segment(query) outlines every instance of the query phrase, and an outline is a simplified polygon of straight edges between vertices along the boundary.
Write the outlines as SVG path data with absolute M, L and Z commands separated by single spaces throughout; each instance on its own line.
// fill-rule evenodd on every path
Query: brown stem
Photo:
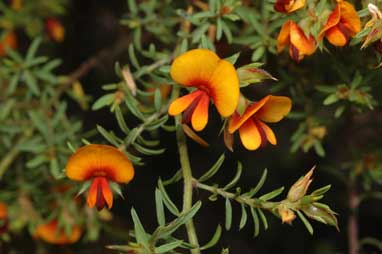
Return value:
M 358 194 L 354 186 L 351 186 L 349 190 L 348 203 L 350 211 L 350 215 L 348 219 L 348 242 L 349 254 L 358 254 L 359 249 L 358 232 L 358 225 L 357 210 L 359 202 Z

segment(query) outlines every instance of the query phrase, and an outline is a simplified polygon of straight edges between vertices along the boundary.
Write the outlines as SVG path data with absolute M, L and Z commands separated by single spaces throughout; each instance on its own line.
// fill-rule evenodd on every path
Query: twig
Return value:
M 348 242 L 349 254 L 358 254 L 359 249 L 358 228 L 357 210 L 359 202 L 359 200 L 357 192 L 354 186 L 350 186 L 349 191 L 348 201 L 349 203 L 350 216 L 348 218 Z

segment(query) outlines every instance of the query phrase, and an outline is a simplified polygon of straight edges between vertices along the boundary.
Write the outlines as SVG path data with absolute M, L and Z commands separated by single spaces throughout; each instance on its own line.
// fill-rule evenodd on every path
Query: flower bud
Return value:
M 310 184 L 312 181 L 311 177 L 314 171 L 314 167 L 315 168 L 314 166 L 306 175 L 298 180 L 290 189 L 288 193 L 287 198 L 290 202 L 295 202 L 299 200 L 303 197 L 304 197 Z
M 291 224 L 291 223 L 296 217 L 295 213 L 284 204 L 283 203 L 278 206 L 278 212 L 281 218 L 282 222 L 282 223 L 286 223 Z
M 260 65 L 256 64 L 250 64 L 240 67 L 237 71 L 240 82 L 242 85 L 246 86 L 253 83 L 258 83 L 266 79 L 271 79 L 276 81 L 278 80 L 266 71 L 257 67 Z
M 338 222 L 336 217 L 336 213 L 333 211 L 327 206 L 323 204 L 319 203 L 312 203 L 302 208 L 301 210 L 310 218 L 320 222 L 326 224 L 336 227 L 337 230 L 339 230 L 338 226 Z

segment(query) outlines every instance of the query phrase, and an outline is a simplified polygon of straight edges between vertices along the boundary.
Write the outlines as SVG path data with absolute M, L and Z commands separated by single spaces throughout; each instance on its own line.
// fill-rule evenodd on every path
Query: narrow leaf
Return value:
M 232 222 L 232 206 L 230 201 L 227 197 L 225 203 L 225 226 L 226 230 L 230 230 Z
M 220 168 L 223 163 L 225 158 L 225 154 L 223 153 L 209 170 L 198 179 L 199 182 L 203 182 L 209 179 L 215 175 Z
M 312 226 L 305 216 L 299 211 L 297 210 L 296 212 L 301 220 L 304 224 L 306 228 L 311 235 L 313 235 L 314 231 L 313 232 L 313 228 Z
M 247 217 L 247 212 L 244 205 L 242 203 L 241 207 L 242 213 L 240 222 L 239 226 L 239 230 L 240 230 L 246 225 L 247 219 L 248 215 Z
M 210 248 L 214 246 L 219 240 L 221 236 L 222 231 L 222 227 L 219 225 L 218 225 L 214 234 L 210 241 L 199 249 L 201 250 L 205 250 Z

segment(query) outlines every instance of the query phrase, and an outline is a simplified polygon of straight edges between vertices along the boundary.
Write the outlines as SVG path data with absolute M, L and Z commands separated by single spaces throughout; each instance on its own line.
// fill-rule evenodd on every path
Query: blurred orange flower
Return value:
M 11 0 L 10 4 L 11 8 L 17 11 L 21 9 L 23 5 L 22 0 Z
M 51 244 L 63 245 L 68 244 L 72 244 L 76 242 L 80 239 L 82 233 L 82 229 L 77 225 L 73 225 L 71 231 L 69 235 L 68 236 L 63 228 L 59 228 L 58 222 L 57 220 L 53 220 L 48 223 L 41 224 L 36 227 L 34 235 L 35 237 L 44 241 Z
M 337 46 L 342 46 L 346 45 L 349 41 L 351 37 L 355 36 L 361 29 L 361 23 L 360 18 L 357 13 L 353 5 L 346 1 L 341 0 L 337 0 L 337 5 L 331 13 L 324 27 L 320 32 L 318 37 L 321 41 L 325 36 L 332 45 Z
M 0 56 L 2 56 L 6 55 L 6 48 L 15 49 L 17 48 L 17 39 L 16 34 L 12 31 L 8 31 L 10 32 L 6 32 L 5 35 L 1 38 L 0 39 Z
M 134 169 L 132 164 L 128 158 L 120 151 L 114 147 L 107 145 L 90 144 L 80 148 L 69 158 L 66 167 L 66 175 L 71 179 L 77 181 L 92 181 L 89 191 L 88 190 L 87 202 L 90 208 L 96 206 L 99 211 L 107 205 L 109 209 L 112 207 L 113 201 L 113 195 L 109 185 L 109 181 L 120 183 L 128 183 L 134 178 Z
M 57 42 L 61 42 L 64 40 L 65 36 L 65 29 L 62 24 L 58 19 L 54 18 L 48 18 L 45 22 L 46 32 L 47 30 L 48 35 L 53 41 Z
M 245 111 L 241 116 L 236 112 L 231 118 L 229 122 L 228 130 L 231 134 L 238 130 L 239 132 L 241 141 L 245 148 L 249 150 L 257 150 L 261 145 L 265 145 L 267 141 L 273 145 L 277 144 L 276 136 L 270 127 L 263 122 L 272 123 L 280 122 L 279 121 L 290 112 L 292 104 L 290 98 L 282 96 L 276 96 L 268 95 L 259 101 L 248 106 Z
M 310 55 L 314 53 L 316 49 L 316 43 L 314 37 L 310 34 L 309 38 L 305 35 L 302 29 L 293 21 L 289 20 L 289 21 L 285 22 L 282 27 L 277 39 L 277 49 L 279 54 L 289 43 L 289 52 L 290 56 L 293 60 L 297 62 L 303 59 L 305 55 Z
M 179 98 L 172 102 L 167 113 L 174 116 L 184 112 L 182 123 L 187 123 L 191 121 L 194 130 L 199 131 L 204 129 L 208 121 L 208 114 L 209 102 L 212 99 L 220 115 L 224 117 L 228 117 L 233 114 L 238 103 L 239 95 L 239 81 L 238 76 L 234 67 L 231 63 L 218 57 L 214 52 L 206 49 L 195 49 L 187 52 L 176 58 L 172 64 L 170 72 L 172 79 L 178 83 L 186 87 L 195 87 L 196 90 L 185 96 Z
M 0 234 L 4 233 L 7 229 L 8 225 L 8 211 L 6 203 L 0 202 Z
M 276 2 L 274 5 L 274 10 L 280 12 L 285 13 L 289 13 L 297 10 L 303 7 L 304 7 L 306 1 L 304 0 L 276 0 Z

